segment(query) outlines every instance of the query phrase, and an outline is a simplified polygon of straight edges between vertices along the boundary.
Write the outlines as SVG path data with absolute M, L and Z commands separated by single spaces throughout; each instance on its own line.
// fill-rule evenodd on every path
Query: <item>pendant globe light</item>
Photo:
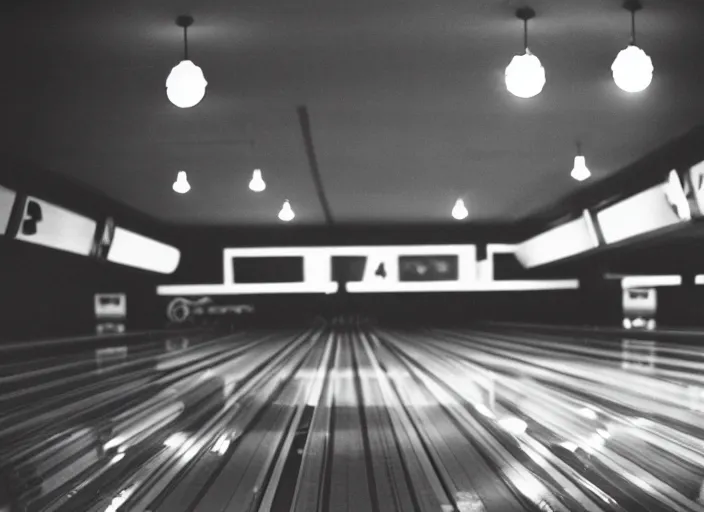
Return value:
M 570 175 L 574 179 L 580 182 L 584 181 L 590 177 L 591 173 L 586 165 L 586 160 L 582 153 L 581 148 L 581 144 L 577 143 L 577 155 L 574 160 L 574 165 Z
M 537 56 L 533 55 L 528 48 L 528 20 L 535 17 L 535 11 L 529 7 L 526 7 L 516 10 L 516 17 L 524 21 L 524 54 L 514 56 L 510 63 L 506 68 L 505 77 L 506 86 L 509 92 L 520 98 L 531 98 L 539 94 L 542 90 L 546 82 L 546 75 L 545 70 Z
M 461 220 L 466 219 L 469 213 L 464 203 L 463 199 L 459 198 L 456 202 L 452 210 L 452 214 L 453 218 L 457 220 Z
M 636 44 L 635 21 L 635 13 L 642 8 L 642 4 L 637 0 L 627 0 L 622 6 L 631 13 L 631 41 L 628 47 L 619 52 L 611 67 L 614 80 L 617 86 L 624 91 L 630 93 L 637 93 L 643 91 L 649 86 L 652 81 L 654 68 L 652 63 L 652 59 L 640 48 Z
M 295 216 L 290 204 L 289 200 L 285 200 L 285 201 L 278 215 L 279 219 L 285 222 L 292 221 Z
M 205 95 L 207 83 L 201 68 L 197 66 L 189 59 L 188 52 L 188 43 L 187 30 L 189 26 L 193 24 L 193 18 L 189 16 L 179 16 L 176 21 L 177 25 L 183 28 L 184 34 L 184 57 L 182 61 L 172 69 L 166 81 L 167 97 L 174 105 L 180 108 L 190 108 L 196 105 L 202 100 Z

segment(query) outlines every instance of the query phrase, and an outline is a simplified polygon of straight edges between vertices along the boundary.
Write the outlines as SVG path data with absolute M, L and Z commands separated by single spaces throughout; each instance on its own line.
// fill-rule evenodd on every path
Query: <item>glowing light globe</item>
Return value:
M 538 95 L 542 90 L 546 82 L 546 75 L 545 70 L 538 58 L 527 49 L 524 55 L 515 55 L 506 69 L 505 76 L 506 86 L 509 92 L 518 97 L 527 99 Z
M 261 170 L 257 169 L 253 171 L 253 176 L 249 184 L 250 190 L 257 192 L 261 192 L 266 189 L 266 185 L 263 179 Z
M 462 220 L 468 217 L 468 211 L 462 199 L 458 199 L 454 206 L 452 210 L 452 216 L 457 220 Z
M 283 205 L 280 211 L 278 216 L 281 221 L 287 222 L 292 221 L 295 215 L 288 200 L 286 200 Z
M 185 171 L 179 171 L 177 175 L 177 180 L 173 183 L 172 188 L 176 193 L 184 194 L 188 192 L 191 188 L 189 182 L 188 184 L 187 176 Z
M 183 60 L 171 70 L 166 82 L 167 96 L 174 105 L 180 108 L 190 108 L 196 105 L 204 98 L 207 84 L 202 69 L 189 60 Z
M 614 80 L 617 86 L 625 92 L 634 93 L 640 92 L 646 89 L 652 81 L 654 68 L 652 63 L 652 59 L 641 49 L 634 45 L 630 45 L 619 53 L 611 66 Z

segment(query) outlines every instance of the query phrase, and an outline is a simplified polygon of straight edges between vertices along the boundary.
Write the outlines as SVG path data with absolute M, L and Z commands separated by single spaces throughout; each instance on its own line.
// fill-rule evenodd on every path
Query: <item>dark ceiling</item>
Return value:
M 2 21 L 4 35 L 1 151 L 86 184 L 150 216 L 169 223 L 261 226 L 278 223 L 276 215 L 284 198 L 290 198 L 300 224 L 323 224 L 324 217 L 311 176 L 297 112 L 299 105 L 307 106 L 319 169 L 334 221 L 341 223 L 449 223 L 452 203 L 464 195 L 470 212 L 469 221 L 515 221 L 530 216 L 610 175 L 704 121 L 704 58 L 704 2 L 697 0 L 647 0 L 637 19 L 639 43 L 653 58 L 656 76 L 648 91 L 638 95 L 623 94 L 613 83 L 609 67 L 617 53 L 628 44 L 630 21 L 619 0 L 533 0 L 537 18 L 530 23 L 530 47 L 546 67 L 548 82 L 541 95 L 526 101 L 511 96 L 504 87 L 503 73 L 512 56 L 522 50 L 522 28 L 513 11 L 523 3 L 505 0 L 278 1 L 266 0 L 202 0 L 40 1 L 4 2 Z M 173 24 L 177 14 L 191 13 L 196 21 L 189 33 L 192 60 L 203 69 L 209 84 L 205 99 L 193 109 L 180 110 L 166 99 L 164 81 L 182 54 L 182 32 Z M 581 141 L 594 179 L 580 185 L 569 177 L 577 139 Z M 257 196 L 246 188 L 254 167 L 262 167 L 269 189 Z M 178 170 L 187 170 L 193 190 L 182 197 L 170 189 Z

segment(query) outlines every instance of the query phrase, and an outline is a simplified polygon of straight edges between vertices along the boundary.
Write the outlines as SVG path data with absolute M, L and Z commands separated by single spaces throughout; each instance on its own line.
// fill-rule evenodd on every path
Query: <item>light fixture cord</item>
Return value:
M 187 26 L 184 26 L 184 60 L 189 60 L 188 53 L 188 41 Z
M 524 19 L 524 50 L 527 50 L 528 48 L 528 20 L 526 19 Z
M 631 27 L 632 31 L 631 36 L 631 44 L 635 46 L 636 44 L 636 40 L 635 19 L 635 10 L 632 10 L 631 13 L 632 17 L 631 22 Z

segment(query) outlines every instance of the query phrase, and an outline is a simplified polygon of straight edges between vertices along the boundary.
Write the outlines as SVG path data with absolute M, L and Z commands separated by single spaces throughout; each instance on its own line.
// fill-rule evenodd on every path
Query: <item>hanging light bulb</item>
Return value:
M 587 179 L 591 176 L 591 173 L 587 167 L 585 157 L 581 155 L 577 155 L 579 156 L 575 156 L 574 162 L 574 166 L 571 172 L 571 177 L 576 180 L 581 182 Z
M 289 200 L 285 200 L 285 201 L 278 215 L 279 219 L 285 222 L 292 221 L 295 216 L 290 204 Z
M 176 181 L 172 185 L 173 190 L 178 193 L 183 194 L 187 193 L 191 188 L 189 182 L 188 184 L 187 175 L 185 171 L 178 171 L 177 177 Z
M 261 170 L 257 169 L 253 171 L 253 175 L 249 185 L 250 190 L 257 192 L 261 192 L 265 190 L 266 184 L 263 179 Z
M 646 89 L 652 81 L 654 69 L 651 58 L 640 48 L 636 45 L 635 26 L 635 12 L 643 8 L 638 0 L 628 0 L 624 3 L 623 7 L 631 12 L 631 42 L 628 47 L 620 51 L 613 63 L 611 68 L 616 85 L 625 92 L 634 93 L 640 92 Z
M 529 7 L 521 8 L 516 11 L 516 16 L 524 21 L 524 54 L 514 56 L 506 69 L 505 76 L 506 86 L 509 92 L 518 97 L 523 98 L 530 98 L 539 94 L 542 90 L 546 82 L 546 75 L 545 70 L 537 56 L 533 55 L 528 48 L 528 33 L 527 26 L 528 20 L 535 16 L 535 11 Z
M 462 199 L 457 199 L 457 200 L 452 210 L 452 216 L 457 220 L 462 220 L 468 217 L 468 211 Z
M 189 16 L 179 16 L 177 19 L 177 25 L 184 28 L 184 59 L 172 69 L 166 81 L 167 96 L 174 105 L 181 108 L 189 108 L 195 106 L 202 100 L 205 95 L 207 83 L 201 68 L 195 65 L 188 57 L 188 48 L 187 29 L 193 22 L 193 18 Z
M 581 182 L 587 179 L 591 176 L 591 172 L 589 170 L 586 165 L 586 160 L 581 151 L 581 147 L 578 142 L 578 154 L 579 155 L 575 156 L 573 168 L 571 172 L 571 177 L 577 181 Z

